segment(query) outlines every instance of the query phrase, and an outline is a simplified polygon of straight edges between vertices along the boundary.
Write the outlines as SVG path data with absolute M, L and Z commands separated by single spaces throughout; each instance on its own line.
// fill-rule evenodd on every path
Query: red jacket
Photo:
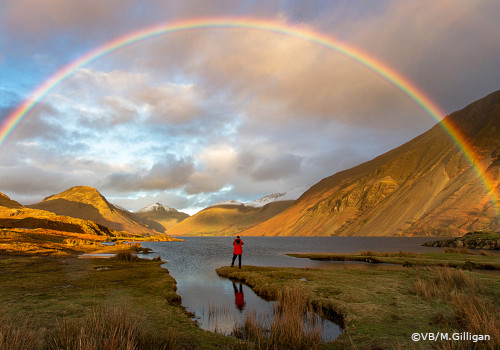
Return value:
M 236 255 L 241 255 L 242 253 L 242 245 L 245 243 L 240 239 L 235 239 L 233 242 L 234 250 L 233 254 Z M 240 242 L 237 242 L 238 241 Z

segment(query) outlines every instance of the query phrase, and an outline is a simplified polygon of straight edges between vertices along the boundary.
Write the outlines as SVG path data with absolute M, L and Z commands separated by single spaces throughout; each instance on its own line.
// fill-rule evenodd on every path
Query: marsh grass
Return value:
M 372 257 L 416 257 L 419 255 L 418 254 L 400 251 L 398 252 L 375 252 L 368 250 L 364 251 L 360 251 L 357 255 Z
M 334 254 L 330 253 L 318 254 L 305 253 L 297 254 L 286 254 L 293 257 L 324 261 L 356 261 L 372 263 L 384 263 L 401 265 L 405 267 L 428 266 L 457 267 L 464 268 L 470 270 L 480 269 L 485 270 L 500 270 L 500 255 L 482 251 L 476 251 L 462 250 L 448 250 L 448 252 L 434 253 L 410 253 L 401 251 L 399 252 L 375 252 L 368 250 L 353 254 L 347 253 Z
M 455 308 L 455 321 L 459 330 L 464 330 L 475 335 L 491 335 L 491 341 L 476 342 L 464 341 L 456 342 L 454 349 L 500 349 L 500 322 L 498 318 L 498 313 L 493 312 L 498 308 L 490 302 L 475 296 L 461 294 L 453 296 L 452 302 Z
M 243 325 L 235 327 L 233 335 L 251 342 L 255 345 L 255 349 L 317 349 L 321 347 L 322 341 L 321 319 L 315 314 L 312 306 L 297 288 L 291 288 L 277 294 L 277 303 L 274 309 L 272 319 L 268 322 L 262 317 L 258 318 L 254 312 L 248 313 Z
M 52 350 L 67 349 L 73 349 L 77 350 L 92 349 L 126 350 L 133 349 L 174 349 L 178 336 L 174 331 L 164 334 L 160 334 L 147 331 L 141 327 L 142 317 L 133 314 L 121 308 L 94 308 L 85 314 L 84 319 L 65 320 L 57 322 L 57 326 L 52 336 L 47 339 L 47 348 Z
M 217 319 L 218 317 L 222 317 L 226 316 L 230 313 L 230 309 L 226 306 L 217 306 L 216 304 L 210 303 L 208 305 L 208 315 L 209 319 L 213 319 L 211 318 Z
M 481 285 L 476 279 L 472 277 L 470 272 L 459 269 L 445 268 L 435 268 L 436 273 L 433 278 L 420 277 L 416 279 L 412 291 L 423 298 L 430 301 L 439 298 L 445 301 L 450 300 L 451 296 L 459 292 L 474 294 L 479 292 L 483 289 Z
M 138 262 L 139 260 L 140 259 L 136 256 L 138 255 L 133 254 L 129 251 L 121 251 L 116 254 L 115 254 L 114 258 L 119 261 L 126 262 Z
M 445 248 L 444 251 L 445 253 L 454 254 L 460 254 L 473 255 L 474 253 L 470 250 L 467 248 L 464 247 L 460 248 Z
M 466 332 L 472 335 L 488 335 L 492 338 L 488 341 L 479 341 L 475 342 L 472 340 L 447 341 L 441 342 L 436 344 L 435 348 L 441 350 L 491 350 L 500 349 L 500 323 L 498 317 L 498 313 L 492 312 L 497 308 L 492 303 L 479 298 L 475 296 L 471 296 L 462 294 L 457 294 L 452 297 L 452 303 L 455 307 L 454 318 L 454 323 L 448 333 L 457 332 Z
M 0 317 L 0 350 L 15 350 L 36 349 L 40 349 L 42 346 L 40 335 L 41 331 L 34 331 L 30 326 L 27 319 L 22 320 L 14 324 L 8 319 L 4 317 Z
M 436 270 L 434 277 L 420 278 L 416 279 L 412 292 L 429 301 L 434 301 L 439 300 L 443 302 L 447 302 L 451 301 L 454 311 L 453 318 L 450 320 L 441 319 L 440 323 L 447 323 L 448 333 L 459 332 L 467 332 L 474 335 L 490 335 L 492 340 L 475 342 L 466 340 L 462 341 L 447 341 L 439 342 L 436 346 L 437 349 L 445 350 L 480 349 L 500 349 L 500 322 L 498 316 L 498 305 L 484 298 L 478 296 L 484 293 L 484 286 L 470 272 L 466 271 L 448 268 L 440 268 Z

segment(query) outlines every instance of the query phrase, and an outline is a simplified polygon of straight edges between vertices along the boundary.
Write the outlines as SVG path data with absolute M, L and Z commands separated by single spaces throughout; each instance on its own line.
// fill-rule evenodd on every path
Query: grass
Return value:
M 38 349 L 42 347 L 43 343 L 40 339 L 39 332 L 37 332 L 31 328 L 27 319 L 18 320 L 15 325 L 3 316 L 0 320 L 0 349 L 18 350 L 31 349 Z
M 407 349 L 432 348 L 435 344 L 427 342 L 414 343 L 410 340 L 413 332 L 442 332 L 460 330 L 482 334 L 489 334 L 493 337 L 499 332 L 498 319 L 500 308 L 500 289 L 499 276 L 446 268 L 423 267 L 411 268 L 398 267 L 370 269 L 353 267 L 346 269 L 322 270 L 310 269 L 262 267 L 246 266 L 239 270 L 224 267 L 217 270 L 219 275 L 240 281 L 249 285 L 260 295 L 276 299 L 279 292 L 287 289 L 296 288 L 314 308 L 320 308 L 329 316 L 338 320 L 346 331 L 335 341 L 322 346 L 328 349 Z M 479 343 L 484 348 L 493 348 L 497 346 L 496 339 L 486 343 Z M 436 344 L 438 347 L 449 346 L 448 342 Z M 460 342 L 452 346 L 460 346 Z
M 485 296 L 490 292 L 471 272 L 447 268 L 436 269 L 436 275 L 432 278 L 418 278 L 414 286 L 413 292 L 429 302 L 436 301 L 453 304 L 454 314 L 447 320 L 443 318 L 437 321 L 446 325 L 449 334 L 466 331 L 472 335 L 490 335 L 492 339 L 488 342 L 455 341 L 451 343 L 442 341 L 436 348 L 441 349 L 500 349 L 500 333 L 499 306 L 498 295 L 492 299 Z
M 269 322 L 262 318 L 258 319 L 255 313 L 249 313 L 246 318 L 243 325 L 236 326 L 233 334 L 239 338 L 249 340 L 253 349 L 257 350 L 274 349 L 317 349 L 321 348 L 322 344 L 321 324 L 319 323 L 312 306 L 296 287 L 283 292 L 279 291 L 277 297 L 277 301 L 272 318 Z
M 23 229 L 16 228 L 12 229 L 0 229 L 0 255 L 19 256 L 72 256 L 76 254 L 89 253 L 114 253 L 123 251 L 148 252 L 148 248 L 142 248 L 140 243 L 133 243 L 127 242 L 114 238 L 114 245 L 104 245 L 101 243 L 109 241 L 109 237 L 104 236 L 36 228 L 38 229 Z M 136 239 L 142 241 L 156 239 L 156 237 L 139 239 Z
M 138 255 L 133 254 L 129 251 L 123 251 L 117 253 L 114 258 L 119 261 L 126 262 L 138 262 L 139 260 L 140 259 L 136 256 Z
M 153 332 L 149 332 L 140 327 L 143 320 L 140 315 L 135 315 L 123 308 L 107 308 L 94 308 L 86 312 L 84 318 L 80 320 L 63 320 L 58 322 L 55 329 L 47 338 L 46 344 L 49 349 L 114 349 L 149 349 L 153 350 L 160 349 L 172 349 L 176 347 L 179 336 L 175 331 L 167 331 L 162 334 Z
M 432 278 L 420 276 L 415 282 L 413 291 L 416 294 L 429 301 L 439 299 L 443 301 L 446 301 L 458 293 L 470 293 L 474 295 L 483 291 L 483 286 L 478 279 L 474 278 L 470 272 L 466 271 L 447 268 L 436 268 L 434 277 Z
M 176 281 L 160 266 L 162 262 L 141 259 L 133 263 L 112 259 L 79 259 L 75 257 L 5 257 L 0 257 L 0 314 L 2 319 L 0 330 L 0 349 L 74 349 L 76 344 L 109 344 L 105 346 L 98 345 L 94 347 L 89 345 L 88 349 L 121 349 L 117 344 L 138 344 L 137 349 L 160 349 L 166 344 L 167 348 L 194 349 L 232 349 L 242 345 L 237 339 L 203 331 L 192 321 L 190 316 L 180 304 L 180 298 L 176 291 Z
M 313 260 L 334 261 L 357 261 L 371 263 L 382 263 L 397 264 L 407 266 L 432 266 L 455 267 L 470 269 L 500 270 L 500 255 L 482 251 L 476 253 L 466 249 L 448 249 L 443 253 L 420 253 L 396 252 L 378 252 L 364 251 L 353 254 L 333 254 L 329 253 L 321 254 L 312 254 L 308 253 L 300 254 L 287 254 L 290 256 L 300 258 L 308 258 Z

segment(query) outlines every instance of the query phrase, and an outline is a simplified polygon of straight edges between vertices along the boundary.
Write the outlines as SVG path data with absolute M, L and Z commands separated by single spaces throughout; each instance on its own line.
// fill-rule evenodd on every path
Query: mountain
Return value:
M 185 213 L 177 211 L 176 209 L 165 206 L 159 203 L 155 203 L 147 206 L 134 213 L 135 216 L 139 219 L 141 223 L 147 226 L 160 232 L 164 232 L 185 219 L 189 217 L 189 215 Z
M 12 208 L 22 208 L 23 206 L 19 203 L 16 201 L 12 200 L 6 195 L 2 193 L 0 193 L 0 205 L 1 207 Z
M 258 207 L 262 207 L 269 203 L 281 201 L 293 201 L 297 199 L 305 192 L 306 188 L 300 187 L 295 187 L 290 190 L 286 192 L 279 192 L 264 196 L 256 200 L 250 202 L 244 203 L 245 206 Z
M 437 124 L 433 128 L 403 145 L 365 163 L 325 178 L 305 192 L 293 205 L 274 217 L 241 233 L 241 235 L 353 236 L 460 235 L 470 231 L 481 230 L 496 231 L 500 230 L 498 215 L 484 186 L 478 178 L 475 170 L 457 146 L 445 132 L 441 125 Z M 500 90 L 446 117 L 442 123 L 452 124 L 464 135 L 464 141 L 472 147 L 498 195 L 499 195 L 500 151 Z
M 41 229 L 72 233 L 112 237 L 122 236 L 120 232 L 106 227 L 89 220 L 84 220 L 67 216 L 63 216 L 50 212 L 41 210 L 26 208 L 10 208 L 3 206 L 0 209 L 0 227 L 7 228 Z
M 46 198 L 42 201 L 38 203 L 26 206 L 33 209 L 37 209 L 52 212 L 58 215 L 68 216 L 85 220 L 90 220 L 115 230 L 124 231 L 134 234 L 139 234 L 143 236 L 151 236 L 160 234 L 160 233 L 143 225 L 135 218 L 133 214 L 108 202 L 105 197 L 94 188 L 86 186 L 76 186 L 58 194 Z
M 267 220 L 281 212 L 291 205 L 294 201 L 280 201 L 267 204 L 262 207 L 245 206 L 244 204 L 223 204 L 209 207 L 193 215 L 179 223 L 167 231 L 169 235 L 177 236 L 192 235 L 233 235 Z

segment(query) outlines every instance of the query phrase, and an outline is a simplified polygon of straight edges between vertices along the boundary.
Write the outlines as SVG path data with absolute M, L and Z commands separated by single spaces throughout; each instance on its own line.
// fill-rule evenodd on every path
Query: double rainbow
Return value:
M 438 122 L 459 148 L 474 169 L 489 195 L 499 217 L 500 213 L 499 203 L 496 193 L 494 181 L 488 177 L 486 170 L 462 133 L 449 120 L 443 120 L 444 114 L 436 104 L 410 81 L 393 69 L 374 57 L 356 48 L 331 37 L 306 28 L 299 28 L 273 21 L 249 18 L 235 19 L 215 19 L 197 19 L 157 25 L 136 31 L 114 39 L 86 54 L 59 70 L 35 90 L 31 94 L 14 112 L 10 114 L 0 127 L 0 147 L 4 144 L 7 138 L 43 97 L 72 74 L 79 68 L 92 62 L 111 52 L 139 41 L 164 35 L 187 31 L 217 28 L 257 30 L 300 38 L 338 52 L 369 68 L 398 88 L 434 119 Z

